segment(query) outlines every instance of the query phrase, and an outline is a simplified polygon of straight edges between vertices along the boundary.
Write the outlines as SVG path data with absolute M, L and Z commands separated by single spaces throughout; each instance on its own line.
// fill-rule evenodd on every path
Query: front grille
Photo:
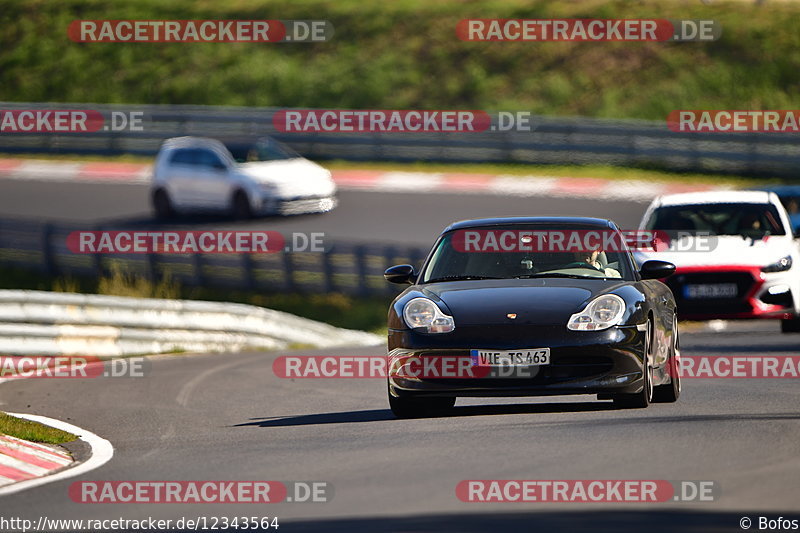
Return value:
M 666 279 L 666 283 L 672 291 L 676 301 L 680 315 L 697 314 L 729 314 L 750 312 L 754 309 L 744 298 L 752 290 L 755 280 L 749 272 L 729 272 L 721 271 L 716 272 L 678 273 Z M 737 297 L 729 297 L 687 298 L 685 292 L 686 285 L 705 284 L 722 284 L 731 282 L 737 286 Z
M 533 377 L 522 378 L 513 376 L 503 377 L 483 377 L 475 379 L 468 379 L 448 378 L 444 379 L 430 378 L 425 379 L 426 382 L 454 386 L 478 386 L 488 388 L 495 388 L 543 385 L 576 379 L 589 378 L 606 374 L 614 368 L 614 363 L 611 358 L 603 355 L 583 356 L 560 355 L 552 354 L 551 363 L 537 368 L 537 375 Z M 464 357 L 469 357 L 469 351 L 463 351 Z M 457 354 L 455 350 L 447 355 L 453 356 Z

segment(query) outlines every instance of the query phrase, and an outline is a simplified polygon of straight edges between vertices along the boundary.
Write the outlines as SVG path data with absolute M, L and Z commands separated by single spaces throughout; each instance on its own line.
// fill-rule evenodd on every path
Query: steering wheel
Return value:
M 585 262 L 573 262 L 561 268 L 569 269 L 570 268 L 589 268 L 598 271 L 603 272 L 605 271 L 595 266 Z

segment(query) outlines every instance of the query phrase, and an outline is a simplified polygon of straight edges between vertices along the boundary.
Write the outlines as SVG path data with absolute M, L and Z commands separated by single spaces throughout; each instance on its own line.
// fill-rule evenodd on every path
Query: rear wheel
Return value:
M 653 383 L 652 368 L 650 364 L 651 357 L 654 340 L 652 320 L 648 320 L 644 345 L 643 364 L 643 386 L 641 391 L 637 393 L 627 394 L 619 394 L 614 396 L 613 400 L 616 407 L 625 409 L 640 408 L 646 408 L 653 400 Z
M 781 329 L 782 333 L 800 333 L 800 318 L 794 318 L 790 319 L 781 319 Z
M 253 214 L 249 199 L 245 193 L 240 190 L 235 193 L 232 199 L 231 208 L 231 213 L 234 219 L 239 220 L 244 220 L 252 218 Z
M 174 218 L 175 214 L 174 208 L 167 192 L 163 189 L 159 189 L 154 192 L 152 202 L 155 215 L 158 220 L 166 220 Z
M 399 418 L 417 418 L 447 414 L 455 405 L 456 397 L 403 398 L 395 397 L 389 394 L 389 401 L 390 407 L 394 415 Z
M 671 380 L 669 384 L 659 385 L 654 388 L 653 402 L 664 403 L 672 403 L 677 401 L 680 396 L 681 390 L 681 381 L 679 363 L 678 359 L 680 353 L 677 322 L 677 317 L 673 322 L 673 342 L 670 357 L 668 363 L 669 372 Z

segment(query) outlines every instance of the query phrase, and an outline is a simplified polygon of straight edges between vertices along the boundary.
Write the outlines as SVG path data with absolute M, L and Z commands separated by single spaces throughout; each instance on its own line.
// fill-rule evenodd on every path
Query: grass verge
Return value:
M 14 437 L 38 443 L 59 444 L 69 442 L 78 438 L 75 435 L 40 423 L 11 416 L 0 411 L 0 433 Z
M 792 109 L 797 106 L 800 57 L 800 33 L 790 21 L 800 18 L 800 6 L 795 2 L 721 2 L 642 0 L 525 1 L 521 0 L 399 0 L 392 2 L 309 0 L 294 2 L 267 0 L 217 2 L 192 0 L 117 2 L 97 0 L 28 1 L 0 0 L 0 15 L 5 31 L 0 34 L 1 101 L 191 104 L 374 109 L 471 109 L 529 111 L 538 114 L 625 117 L 662 120 L 675 109 Z M 267 16 L 284 19 L 327 19 L 336 29 L 330 42 L 266 44 L 258 43 L 78 43 L 69 41 L 66 30 L 73 20 L 258 19 Z M 715 19 L 724 30 L 715 42 L 469 42 L 458 39 L 455 26 L 464 18 L 545 19 L 561 18 L 646 19 Z
M 610 180 L 629 180 L 671 183 L 690 183 L 696 185 L 743 187 L 784 183 L 796 181 L 777 178 L 753 178 L 748 176 L 677 172 L 668 170 L 620 167 L 601 165 L 546 165 L 524 164 L 473 164 L 416 162 L 412 163 L 356 162 L 340 160 L 320 162 L 332 171 L 341 170 L 377 170 L 382 171 L 413 172 L 468 173 L 514 176 L 532 176 L 591 178 Z

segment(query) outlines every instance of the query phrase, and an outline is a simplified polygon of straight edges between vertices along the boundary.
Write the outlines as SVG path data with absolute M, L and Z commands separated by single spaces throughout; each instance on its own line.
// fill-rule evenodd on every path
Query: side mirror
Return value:
M 643 263 L 639 272 L 642 279 L 659 279 L 666 278 L 674 274 L 676 267 L 674 264 L 664 261 L 658 260 L 648 260 Z
M 403 264 L 401 265 L 396 265 L 389 268 L 384 272 L 384 277 L 388 282 L 398 284 L 412 284 L 416 281 L 417 273 L 412 265 Z

